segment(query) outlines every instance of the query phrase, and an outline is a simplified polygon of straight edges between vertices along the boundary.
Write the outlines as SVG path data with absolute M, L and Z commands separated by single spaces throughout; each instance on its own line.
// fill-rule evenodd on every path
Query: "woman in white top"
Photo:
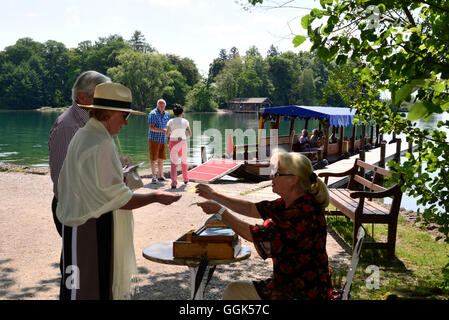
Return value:
M 187 184 L 189 180 L 188 173 L 187 153 L 188 149 L 186 132 L 190 138 L 192 135 L 189 123 L 189 121 L 183 118 L 183 107 L 179 104 L 174 104 L 173 111 L 175 118 L 169 120 L 167 124 L 167 137 L 169 137 L 169 147 L 171 163 L 171 188 L 174 189 L 177 187 L 177 175 L 178 157 L 181 156 L 181 161 L 182 173 L 184 184 Z

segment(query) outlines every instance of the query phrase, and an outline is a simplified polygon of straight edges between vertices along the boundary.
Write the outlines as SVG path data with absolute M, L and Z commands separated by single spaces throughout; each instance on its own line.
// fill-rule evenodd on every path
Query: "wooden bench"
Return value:
M 380 242 L 364 242 L 364 248 L 376 248 L 387 249 L 388 256 L 393 257 L 394 255 L 397 229 L 397 222 L 402 196 L 401 187 L 397 184 L 387 189 L 376 183 L 380 175 L 384 177 L 391 177 L 391 172 L 383 168 L 365 163 L 359 159 L 356 159 L 353 167 L 345 172 L 337 173 L 324 172 L 319 174 L 319 177 L 323 177 L 327 186 L 329 177 L 340 177 L 349 176 L 349 181 L 346 188 L 329 188 L 330 202 L 338 210 L 335 214 L 342 214 L 352 220 L 354 225 L 353 234 L 353 243 L 355 247 L 357 236 L 357 231 L 362 223 L 384 224 L 388 224 L 388 237 L 386 243 Z M 391 197 L 392 201 L 390 209 L 385 208 L 378 203 L 372 201 L 372 198 L 384 198 Z M 367 172 L 372 172 L 372 177 L 371 181 L 359 175 L 360 169 Z M 370 191 L 355 191 L 358 184 Z

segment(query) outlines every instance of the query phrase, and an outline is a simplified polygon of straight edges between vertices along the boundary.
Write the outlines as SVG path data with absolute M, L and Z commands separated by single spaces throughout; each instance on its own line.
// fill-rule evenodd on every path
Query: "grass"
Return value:
M 449 299 L 449 290 L 442 288 L 443 276 L 442 268 L 449 262 L 449 244 L 441 241 L 438 242 L 426 232 L 413 225 L 399 215 L 396 245 L 395 258 L 387 259 L 385 250 L 362 249 L 358 267 L 353 280 L 351 294 L 351 299 L 377 300 L 390 299 L 405 299 L 409 298 L 418 299 Z M 334 230 L 352 247 L 352 222 L 343 217 L 337 216 L 327 216 L 327 223 Z M 372 271 L 366 273 L 368 266 L 377 266 L 379 271 L 379 288 L 369 288 Z M 374 240 L 385 242 L 387 235 L 387 225 L 376 225 L 374 227 Z M 347 270 L 333 270 L 334 287 L 342 287 L 341 282 L 345 283 L 339 278 L 348 271 Z M 363 224 L 366 232 L 365 241 L 373 241 L 372 224 Z

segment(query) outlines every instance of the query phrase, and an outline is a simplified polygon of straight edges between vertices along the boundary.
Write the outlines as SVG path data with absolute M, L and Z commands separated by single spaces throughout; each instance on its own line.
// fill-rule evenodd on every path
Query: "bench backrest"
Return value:
M 384 191 L 387 189 L 382 186 L 376 183 L 379 175 L 386 177 L 390 177 L 392 176 L 391 172 L 383 168 L 373 165 L 367 163 L 359 159 L 355 159 L 354 170 L 352 174 L 348 183 L 348 188 L 353 189 L 355 181 L 356 182 L 368 188 L 371 191 Z M 369 180 L 359 175 L 358 176 L 359 168 L 363 168 L 365 171 L 369 171 L 373 173 L 372 179 Z

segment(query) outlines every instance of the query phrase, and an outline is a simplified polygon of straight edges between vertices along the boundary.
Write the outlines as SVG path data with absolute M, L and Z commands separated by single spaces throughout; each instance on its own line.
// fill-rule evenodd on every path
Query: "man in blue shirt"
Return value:
M 170 118 L 169 114 L 165 111 L 166 105 L 166 101 L 163 99 L 159 99 L 157 103 L 157 108 L 150 112 L 148 120 L 149 126 L 149 154 L 151 166 L 152 174 L 152 183 L 156 183 L 158 181 L 164 181 L 166 180 L 163 174 L 163 162 L 166 158 L 166 140 L 167 124 Z M 157 162 L 158 169 L 158 173 L 156 177 L 156 160 Z

